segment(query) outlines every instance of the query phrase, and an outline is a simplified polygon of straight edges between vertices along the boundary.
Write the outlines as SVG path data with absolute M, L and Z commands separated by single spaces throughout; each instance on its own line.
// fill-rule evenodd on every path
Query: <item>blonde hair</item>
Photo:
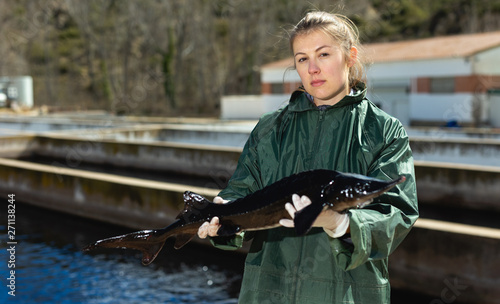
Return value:
M 355 24 L 348 18 L 342 15 L 316 11 L 307 13 L 305 17 L 297 23 L 289 33 L 289 38 L 290 48 L 293 54 L 293 43 L 296 37 L 302 35 L 306 35 L 312 32 L 319 30 L 332 37 L 337 42 L 345 56 L 346 61 L 350 60 L 351 49 L 353 46 L 357 48 L 358 54 L 353 65 L 349 70 L 349 83 L 350 87 L 353 87 L 364 79 L 365 69 L 363 63 L 360 59 L 360 54 L 362 51 L 361 45 L 359 41 L 359 32 Z

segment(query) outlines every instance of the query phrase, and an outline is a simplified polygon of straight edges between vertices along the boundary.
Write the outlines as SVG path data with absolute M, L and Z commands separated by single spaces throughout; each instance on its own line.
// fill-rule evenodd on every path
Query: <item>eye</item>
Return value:
M 306 61 L 308 59 L 305 57 L 300 57 L 302 58 L 298 58 L 297 62 L 301 63 L 302 62 Z
M 322 53 L 318 56 L 323 57 L 328 57 L 329 55 L 329 53 Z

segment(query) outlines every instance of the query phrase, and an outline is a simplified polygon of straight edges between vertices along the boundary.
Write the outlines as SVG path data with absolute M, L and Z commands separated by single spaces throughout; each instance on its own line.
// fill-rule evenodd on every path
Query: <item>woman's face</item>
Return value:
M 292 44 L 296 69 L 300 77 L 305 90 L 314 97 L 314 101 L 317 106 L 322 105 L 333 105 L 340 101 L 343 97 L 349 93 L 349 82 L 348 77 L 349 67 L 353 65 L 357 51 L 354 47 L 351 50 L 351 59 L 347 63 L 344 54 L 338 44 L 330 36 L 323 32 L 318 30 L 307 34 L 303 34 L 296 37 Z

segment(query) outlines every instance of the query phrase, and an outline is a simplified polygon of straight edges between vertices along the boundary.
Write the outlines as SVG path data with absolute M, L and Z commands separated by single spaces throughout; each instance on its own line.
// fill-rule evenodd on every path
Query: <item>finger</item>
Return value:
M 288 212 L 291 218 L 294 219 L 296 210 L 294 206 L 290 203 L 286 203 L 285 206 L 285 208 Z
M 285 227 L 292 228 L 294 227 L 294 223 L 293 220 L 287 219 L 281 219 L 279 222 L 279 224 Z
M 216 216 L 212 218 L 210 222 L 210 225 L 219 225 L 219 218 Z
M 216 196 L 215 198 L 214 196 L 213 203 L 218 204 L 224 204 L 224 201 L 222 197 L 218 196 Z
M 304 195 L 304 196 L 301 197 L 301 203 L 303 207 L 304 208 L 310 205 L 312 202 L 309 197 Z
M 209 224 L 208 222 L 204 222 L 200 227 L 198 230 L 197 235 L 198 233 L 199 238 L 204 239 L 207 237 L 208 232 L 208 228 Z
M 292 196 L 292 200 L 293 204 L 296 209 L 297 211 L 299 206 L 300 206 L 301 202 L 300 196 L 297 194 L 293 194 Z
M 211 221 L 210 220 L 210 224 L 208 227 L 208 235 L 212 237 L 213 237 L 217 236 L 217 232 L 220 227 L 219 222 L 219 218 L 217 217 L 213 217 Z
M 224 200 L 222 197 L 218 196 L 216 196 L 215 198 L 214 196 L 213 203 L 218 204 L 225 204 L 229 202 L 228 200 Z
M 294 194 L 293 199 L 296 210 L 299 211 L 306 207 L 307 206 L 311 203 L 310 199 L 306 196 L 305 195 L 301 197 L 298 195 Z

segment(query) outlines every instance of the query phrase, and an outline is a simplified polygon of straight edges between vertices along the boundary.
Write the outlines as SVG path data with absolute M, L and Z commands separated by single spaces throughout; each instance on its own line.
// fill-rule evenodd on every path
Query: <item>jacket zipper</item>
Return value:
M 319 141 L 321 138 L 321 127 L 326 115 L 326 110 L 319 110 L 319 115 L 315 129 L 313 143 L 309 152 L 309 164 L 304 164 L 310 169 L 314 169 L 310 165 L 314 166 L 316 162 L 317 156 L 319 152 L 317 149 L 319 146 Z M 298 267 L 295 270 L 295 274 L 293 278 L 293 283 L 297 288 L 295 289 L 291 304 L 300 304 L 296 302 L 298 294 L 300 291 L 301 286 L 296 285 L 301 282 L 299 279 L 301 268 L 302 263 L 299 263 Z M 302 261 L 303 253 L 307 250 L 306 245 L 303 237 L 301 240 L 301 249 L 299 259 L 299 261 L 304 262 Z
M 313 143 L 311 147 L 310 154 L 310 158 L 309 158 L 311 162 L 309 165 L 311 165 L 315 168 L 309 168 L 311 169 L 315 169 L 316 160 L 320 151 L 318 151 L 319 147 L 319 143 L 321 139 L 321 134 L 322 124 L 325 118 L 326 114 L 326 110 L 319 110 L 319 115 L 314 133 L 314 138 Z

